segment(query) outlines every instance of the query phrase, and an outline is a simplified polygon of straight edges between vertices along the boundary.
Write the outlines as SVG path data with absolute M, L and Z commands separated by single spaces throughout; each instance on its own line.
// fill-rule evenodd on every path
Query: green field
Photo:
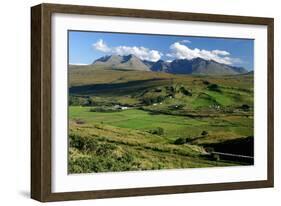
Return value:
M 83 119 L 88 125 L 103 124 L 121 128 L 135 129 L 142 131 L 148 131 L 159 127 L 164 128 L 164 137 L 168 139 L 173 140 L 178 137 L 193 137 L 200 136 L 203 130 L 207 130 L 209 133 L 208 137 L 214 138 L 218 133 L 226 137 L 230 138 L 233 136 L 248 136 L 252 135 L 252 122 L 249 121 L 247 117 L 234 117 L 236 116 L 219 117 L 193 118 L 189 117 L 161 114 L 151 114 L 150 112 L 136 109 L 130 109 L 118 112 L 91 112 L 89 107 L 70 106 L 70 118 L 73 120 Z
M 76 68 L 70 68 L 69 109 L 69 140 L 70 144 L 69 157 L 69 173 L 76 173 L 120 171 L 206 167 L 244 165 L 253 164 L 243 160 L 219 157 L 210 151 L 214 151 L 243 155 L 252 156 L 253 144 L 253 75 L 209 76 L 176 75 L 157 72 L 131 71 L 113 70 L 88 66 Z

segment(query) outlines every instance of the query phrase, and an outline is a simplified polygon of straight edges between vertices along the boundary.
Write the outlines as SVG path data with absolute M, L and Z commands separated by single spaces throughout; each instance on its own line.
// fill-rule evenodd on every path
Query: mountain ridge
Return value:
M 91 64 L 93 65 L 100 65 L 116 69 L 135 70 L 150 71 L 149 67 L 144 64 L 139 58 L 134 55 L 130 54 L 131 55 L 123 55 L 125 56 L 115 55 L 105 56 L 97 59 Z
M 142 60 L 133 54 L 127 55 L 114 55 L 106 56 L 96 59 L 91 65 L 101 65 L 113 69 L 132 70 L 147 71 L 162 72 L 176 74 L 185 74 L 208 75 L 229 75 L 244 74 L 250 72 L 242 67 L 238 67 L 219 63 L 213 60 L 207 60 L 199 57 L 188 60 L 189 59 L 176 59 L 171 62 L 168 62 L 161 59 L 155 62 L 150 61 L 146 60 Z

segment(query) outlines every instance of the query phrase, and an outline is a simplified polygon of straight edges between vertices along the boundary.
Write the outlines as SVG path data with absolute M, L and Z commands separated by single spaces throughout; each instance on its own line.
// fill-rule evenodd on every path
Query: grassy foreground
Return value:
M 204 155 L 206 153 L 203 147 L 190 144 L 178 145 L 174 144 L 173 138 L 168 136 L 162 136 L 148 132 L 144 130 L 129 129 L 120 127 L 110 126 L 106 124 L 100 124 L 90 120 L 89 123 L 78 124 L 74 122 L 70 123 L 71 127 L 70 132 L 70 148 L 69 171 L 71 173 L 100 172 L 118 171 L 139 170 L 165 169 L 180 168 L 191 168 L 206 167 L 221 166 L 240 165 L 236 163 L 224 161 L 215 161 Z M 128 122 L 129 127 L 133 127 L 133 125 Z M 126 120 L 123 120 L 124 125 Z

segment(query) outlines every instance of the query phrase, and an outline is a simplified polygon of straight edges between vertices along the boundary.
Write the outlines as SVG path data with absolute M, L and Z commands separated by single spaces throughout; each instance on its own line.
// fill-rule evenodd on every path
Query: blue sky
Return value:
M 190 59 L 198 57 L 209 60 L 211 59 L 221 63 L 237 66 L 241 66 L 249 70 L 253 70 L 254 46 L 254 40 L 244 39 L 214 38 L 202 37 L 180 36 L 156 35 L 130 34 L 114 33 L 75 31 L 69 31 L 69 64 L 89 64 L 102 56 L 115 54 L 122 55 L 134 54 L 143 60 L 156 61 L 160 59 L 167 61 L 171 61 L 175 59 Z

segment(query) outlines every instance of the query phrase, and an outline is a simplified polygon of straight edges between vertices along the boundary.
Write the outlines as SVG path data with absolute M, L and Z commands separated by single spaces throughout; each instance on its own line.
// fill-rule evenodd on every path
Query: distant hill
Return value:
M 172 62 L 168 62 L 161 60 L 154 62 L 140 59 L 134 55 L 130 55 L 122 56 L 118 55 L 114 55 L 102 57 L 94 61 L 92 65 L 99 65 L 111 69 L 135 70 L 142 71 L 152 71 L 169 73 L 176 74 L 185 74 L 208 75 L 229 75 L 244 74 L 249 72 L 245 68 L 241 67 L 237 67 L 219 63 L 213 60 L 207 60 L 200 58 L 195 58 L 190 60 L 186 59 L 176 59 Z

